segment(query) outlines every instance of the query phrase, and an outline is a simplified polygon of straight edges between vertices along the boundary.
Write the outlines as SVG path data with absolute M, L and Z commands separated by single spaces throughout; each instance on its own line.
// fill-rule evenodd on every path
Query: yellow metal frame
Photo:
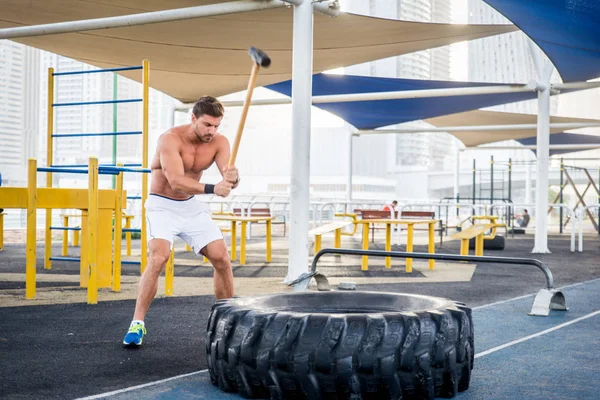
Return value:
M 46 160 L 48 166 L 53 165 L 53 140 L 54 116 L 53 110 L 54 94 L 54 69 L 49 67 L 48 71 L 47 82 L 48 80 L 47 89 L 48 94 L 47 99 L 47 156 Z M 51 269 L 51 262 L 50 258 L 52 254 L 52 238 L 50 228 L 52 224 L 52 209 L 46 209 L 45 228 L 45 248 L 44 269 Z M 52 188 L 52 172 L 46 172 L 46 188 Z
M 353 224 L 353 228 L 352 232 L 341 232 L 341 235 L 346 236 L 354 236 L 356 233 L 358 228 L 357 219 L 357 214 L 355 213 L 335 213 L 334 216 L 337 217 L 350 217 L 352 220 Z
M 26 299 L 36 298 L 36 214 L 38 208 L 49 209 L 70 209 L 77 208 L 82 209 L 82 237 L 80 263 L 81 267 L 80 274 L 82 288 L 87 285 L 88 291 L 88 303 L 97 304 L 97 287 L 109 287 L 112 274 L 111 266 L 112 256 L 111 217 L 113 212 L 119 212 L 126 204 L 126 192 L 121 190 L 98 190 L 98 159 L 90 158 L 88 169 L 88 189 L 44 188 L 37 188 L 37 161 L 33 159 L 28 160 L 28 182 L 27 187 L 0 187 L 0 207 L 5 208 L 27 209 L 26 270 Z M 115 224 L 115 229 L 120 230 L 121 221 Z M 122 173 L 119 185 L 122 189 Z M 121 261 L 116 257 L 119 267 Z
M 423 224 L 428 224 L 428 251 L 431 255 L 435 253 L 435 225 L 439 220 L 410 220 L 406 219 L 402 220 L 398 219 L 365 219 L 356 221 L 363 225 L 362 236 L 362 250 L 369 250 L 369 225 L 377 223 L 386 225 L 386 240 L 385 247 L 386 251 L 391 251 L 391 225 L 407 225 L 407 239 L 406 252 L 413 252 L 414 238 L 414 225 Z M 413 258 L 406 258 L 405 272 L 411 273 L 413 269 Z M 361 270 L 368 271 L 368 256 L 362 255 Z M 391 268 L 391 257 L 385 257 L 385 268 Z M 435 260 L 429 259 L 429 269 L 432 270 L 435 268 Z
M 142 135 L 143 139 L 142 158 L 142 168 L 148 168 L 148 149 L 149 131 L 148 127 L 149 105 L 149 60 L 143 60 L 143 97 L 143 122 Z M 147 250 L 146 213 L 144 205 L 148 196 L 148 176 L 144 172 L 142 175 L 142 196 L 141 219 L 141 252 L 140 273 L 143 273 L 147 264 Z

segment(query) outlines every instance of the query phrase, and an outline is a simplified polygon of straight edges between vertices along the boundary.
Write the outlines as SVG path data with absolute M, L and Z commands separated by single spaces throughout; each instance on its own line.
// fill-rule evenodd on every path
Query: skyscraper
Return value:
M 39 98 L 39 51 L 5 40 L 1 40 L 0 45 L 0 170 L 3 177 L 4 185 L 24 184 L 27 159 L 35 156 L 37 145 L 37 136 L 39 124 L 38 110 Z

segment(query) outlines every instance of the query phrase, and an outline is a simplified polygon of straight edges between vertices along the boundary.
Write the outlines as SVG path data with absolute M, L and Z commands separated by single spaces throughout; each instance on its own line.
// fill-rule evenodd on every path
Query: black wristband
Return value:
M 204 193 L 207 194 L 212 194 L 214 193 L 214 189 L 215 185 L 211 184 L 205 184 L 204 189 Z

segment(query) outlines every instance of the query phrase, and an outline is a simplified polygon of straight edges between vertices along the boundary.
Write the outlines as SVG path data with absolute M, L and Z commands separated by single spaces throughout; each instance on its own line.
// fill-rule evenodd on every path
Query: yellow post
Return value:
M 469 253 L 469 239 L 461 239 L 461 243 L 460 254 L 463 255 L 468 255 Z
M 364 250 L 368 250 L 369 248 L 369 242 L 368 238 L 369 234 L 369 223 L 367 222 L 368 223 L 363 223 L 362 248 Z M 362 256 L 361 266 L 361 270 L 366 271 L 368 270 L 368 256 Z
M 132 232 L 128 231 L 126 233 L 126 252 L 127 256 L 130 256 L 131 254 L 131 233 Z M 128 215 L 126 218 L 125 228 L 129 229 L 130 227 L 131 229 L 131 217 L 130 219 Z
M 435 222 L 432 222 L 428 224 L 429 230 L 429 239 L 428 250 L 430 254 L 434 254 L 435 252 Z M 435 268 L 435 260 L 431 259 L 429 261 L 429 269 L 432 270 Z
M 0 212 L 0 251 L 2 251 L 4 246 L 4 213 L 2 212 Z
M 149 106 L 149 60 L 143 60 L 143 122 L 142 135 L 143 139 L 142 158 L 142 168 L 148 168 L 148 146 L 149 132 L 148 128 Z M 147 261 L 147 243 L 146 220 L 146 212 L 144 206 L 148 196 L 148 175 L 142 172 L 142 196 L 141 219 L 141 268 L 140 272 L 143 273 L 146 267 Z
M 98 227 L 98 158 L 90 157 L 88 165 L 88 230 L 87 234 L 88 246 L 88 279 L 87 300 L 88 304 L 97 304 L 98 300 L 97 273 L 97 251 L 98 245 L 97 241 Z
M 26 258 L 26 299 L 35 299 L 36 295 L 36 232 L 37 190 L 37 163 L 35 159 L 28 159 L 28 181 L 27 220 Z
M 237 225 L 236 221 L 232 221 L 231 224 L 231 260 L 236 262 L 237 258 Z
M 407 235 L 407 241 L 406 252 L 413 252 L 413 243 L 414 229 L 414 225 L 411 223 L 408 224 Z M 405 270 L 408 274 L 412 272 L 413 259 L 411 258 L 407 258 L 406 261 L 406 265 Z
M 63 229 L 62 246 L 62 256 L 67 256 L 68 254 L 68 233 L 69 231 L 65 229 L 64 231 Z M 69 217 L 67 216 L 63 216 L 63 226 L 64 228 L 68 228 L 68 221 Z
M 341 246 L 341 242 L 342 228 L 339 228 L 335 230 L 334 237 L 334 248 L 340 248 Z
M 241 246 L 240 253 L 240 263 L 241 265 L 245 265 L 246 259 L 246 233 L 247 223 L 246 221 L 242 221 L 241 226 L 241 241 L 240 248 Z
M 123 214 L 122 209 L 123 185 L 124 173 L 120 172 L 116 180 L 115 207 L 114 230 L 114 246 L 113 261 L 112 284 L 112 291 L 116 292 L 120 292 L 121 270 L 122 233 L 122 222 Z M 123 166 L 120 162 L 117 166 Z
M 484 242 L 484 235 L 485 234 L 481 233 L 476 236 L 476 238 L 475 255 L 480 256 L 484 255 L 483 254 Z
M 319 252 L 321 250 L 322 246 L 322 235 L 318 234 L 316 236 L 315 234 L 314 252 L 315 254 Z
M 266 262 L 271 262 L 272 258 L 272 222 L 271 220 L 267 220 L 266 227 Z
M 174 245 L 173 243 L 168 261 L 167 261 L 165 273 L 165 296 L 173 296 L 174 276 Z
M 386 233 L 385 251 L 391 251 L 391 225 L 390 223 L 386 223 Z M 386 257 L 385 260 L 385 268 L 389 269 L 390 267 L 391 269 L 391 257 Z
M 80 260 L 80 287 L 87 287 L 88 283 L 88 276 L 87 272 L 88 268 L 88 251 L 89 247 L 88 232 L 88 210 L 82 210 L 81 215 L 81 237 Z
M 47 156 L 46 160 L 47 166 L 51 166 L 53 163 L 53 139 L 54 117 L 53 112 L 54 90 L 54 69 L 49 67 L 47 79 L 48 80 L 47 89 Z M 46 209 L 45 230 L 45 248 L 44 269 L 51 269 L 51 262 L 50 258 L 52 254 L 52 236 L 50 228 L 52 224 L 52 209 Z M 52 172 L 46 172 L 46 187 L 52 187 Z

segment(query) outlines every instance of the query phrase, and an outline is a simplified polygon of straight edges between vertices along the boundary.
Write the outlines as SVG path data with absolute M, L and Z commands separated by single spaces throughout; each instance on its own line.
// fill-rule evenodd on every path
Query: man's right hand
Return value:
M 223 180 L 214 186 L 214 194 L 215 194 L 221 197 L 227 197 L 230 193 L 232 189 L 232 184 L 225 180 Z

